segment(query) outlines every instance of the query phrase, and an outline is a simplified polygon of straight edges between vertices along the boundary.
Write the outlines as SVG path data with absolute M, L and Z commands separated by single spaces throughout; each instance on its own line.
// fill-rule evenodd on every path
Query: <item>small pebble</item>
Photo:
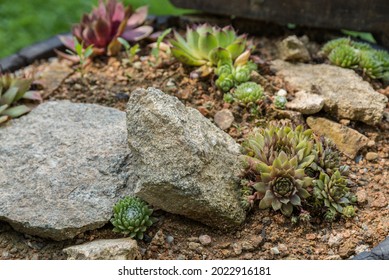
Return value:
M 189 242 L 188 244 L 188 248 L 191 250 L 195 250 L 199 248 L 201 245 L 201 244 L 194 242 Z
M 357 200 L 358 203 L 362 204 L 366 202 L 367 202 L 367 194 L 365 190 L 363 189 L 361 189 L 356 192 Z
M 175 83 L 174 79 L 169 79 L 167 83 L 166 84 L 167 87 L 175 87 L 176 86 Z
M 276 94 L 276 96 L 280 96 L 285 97 L 287 96 L 287 91 L 284 89 L 280 89 Z
M 277 248 L 279 247 L 272 247 L 270 250 L 271 254 L 274 255 L 279 255 L 280 253 L 279 249 Z
M 208 235 L 200 235 L 199 237 L 199 241 L 202 245 L 207 246 L 207 245 L 211 244 L 212 240 L 210 236 Z
M 235 254 L 238 255 L 240 255 L 242 252 L 242 245 L 239 243 L 234 243 L 232 246 Z
M 224 130 L 230 128 L 234 120 L 234 117 L 231 111 L 227 109 L 222 109 L 222 110 L 217 112 L 214 117 L 214 120 L 220 129 Z
M 316 238 L 316 234 L 312 233 L 308 234 L 306 234 L 306 239 L 309 240 L 315 240 Z
M 378 153 L 373 152 L 369 152 L 366 154 L 366 158 L 368 161 L 372 161 L 377 159 L 378 157 Z
M 166 237 L 166 242 L 170 244 L 171 243 L 174 241 L 174 237 L 169 235 L 167 236 Z

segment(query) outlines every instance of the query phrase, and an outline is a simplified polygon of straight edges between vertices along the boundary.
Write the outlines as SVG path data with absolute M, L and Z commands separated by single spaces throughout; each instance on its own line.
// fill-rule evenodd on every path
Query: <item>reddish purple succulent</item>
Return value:
M 150 35 L 153 30 L 151 26 L 142 25 L 147 17 L 148 11 L 147 6 L 141 7 L 134 11 L 132 10 L 131 5 L 125 8 L 122 3 L 115 0 L 109 0 L 104 3 L 102 0 L 99 0 L 99 6 L 94 8 L 90 14 L 84 14 L 80 23 L 74 26 L 72 30 L 72 35 L 86 47 L 93 45 L 93 55 L 99 55 L 104 54 L 113 55 L 117 54 L 121 49 L 121 45 L 117 39 L 119 36 L 129 41 L 138 41 Z M 69 36 L 60 36 L 60 38 L 67 48 L 74 50 L 74 39 Z

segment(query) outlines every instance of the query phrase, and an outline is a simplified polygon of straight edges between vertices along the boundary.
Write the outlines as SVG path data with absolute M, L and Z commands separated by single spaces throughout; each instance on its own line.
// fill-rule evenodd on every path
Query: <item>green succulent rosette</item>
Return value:
M 325 173 L 321 172 L 319 178 L 314 181 L 314 185 L 313 194 L 316 201 L 316 205 L 320 207 L 325 207 L 327 210 L 325 217 L 328 220 L 334 219 L 338 215 L 343 213 L 344 209 L 352 203 L 351 199 L 352 201 L 350 190 L 347 186 L 347 178 L 341 175 L 341 174 L 337 169 L 331 177 Z M 351 216 L 350 207 L 345 210 L 346 215 Z
M 310 196 L 306 188 L 311 185 L 312 179 L 306 176 L 303 169 L 298 167 L 298 161 L 297 156 L 289 159 L 285 152 L 281 152 L 271 166 L 264 164 L 258 164 L 257 167 L 260 171 L 261 181 L 255 184 L 254 187 L 258 192 L 264 194 L 264 197 L 260 200 L 259 207 L 260 209 L 264 209 L 272 207 L 275 211 L 279 210 L 286 216 L 291 216 L 292 213 L 295 206 L 301 206 L 301 202 Z
M 221 28 L 204 24 L 193 28 L 188 27 L 187 29 L 185 38 L 175 31 L 175 38 L 169 41 L 173 45 L 172 50 L 173 56 L 183 63 L 190 66 L 201 66 L 207 64 L 210 66 L 217 65 L 219 61 L 234 60 L 246 50 L 246 35 L 238 36 L 233 28 L 229 26 Z
M 246 105 L 250 103 L 255 103 L 260 100 L 264 98 L 263 88 L 258 84 L 254 82 L 245 82 L 236 87 L 236 88 L 233 94 L 234 97 L 238 102 Z
M 144 233 L 147 229 L 149 227 L 153 224 L 154 220 L 151 216 L 153 210 L 148 206 L 146 202 L 137 197 L 132 196 L 128 196 L 119 201 L 113 208 L 114 215 L 110 222 L 114 225 L 113 231 L 127 235 L 128 235 L 132 238 L 143 239 Z
M 328 56 L 328 57 L 331 62 L 331 63 L 344 68 L 354 68 L 359 65 L 358 64 L 360 60 L 360 52 L 356 50 L 356 49 L 349 45 L 340 45 L 331 51 L 331 52 Z

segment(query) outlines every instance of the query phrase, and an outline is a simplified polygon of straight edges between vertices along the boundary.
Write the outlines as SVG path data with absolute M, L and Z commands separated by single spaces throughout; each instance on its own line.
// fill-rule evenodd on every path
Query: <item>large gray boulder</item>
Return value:
M 186 108 L 178 99 L 153 88 L 147 90 L 139 89 L 131 93 L 127 109 L 128 142 L 133 156 L 133 164 L 137 167 L 135 171 L 138 179 L 134 193 L 156 207 L 169 212 L 182 215 L 216 228 L 231 228 L 239 225 L 244 221 L 245 212 L 240 205 L 239 193 L 237 183 L 240 170 L 239 150 L 240 146 L 227 134 L 222 131 L 207 119 L 202 116 L 200 112 L 192 108 Z
M 112 215 L 112 207 L 120 197 L 132 193 L 129 165 L 131 155 L 127 146 L 127 136 L 125 118 L 125 113 L 114 109 L 92 104 L 78 104 L 62 101 L 44 103 L 22 118 L 11 121 L 6 127 L 0 127 L 0 220 L 7 221 L 17 230 L 33 235 L 59 240 L 69 239 L 82 232 L 98 228 L 107 223 Z
M 386 104 L 388 100 L 384 95 L 375 91 L 368 82 L 364 81 L 361 77 L 352 70 L 325 64 L 314 65 L 297 63 L 299 64 L 294 64 L 279 60 L 272 62 L 271 68 L 279 75 L 284 77 L 285 81 L 298 90 L 313 91 L 324 98 L 324 110 L 333 114 L 339 118 L 361 121 L 371 125 L 381 122 Z

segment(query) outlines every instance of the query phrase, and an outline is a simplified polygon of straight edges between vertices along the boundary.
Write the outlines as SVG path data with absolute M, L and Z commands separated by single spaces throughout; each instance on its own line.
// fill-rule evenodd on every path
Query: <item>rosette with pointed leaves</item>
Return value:
M 294 206 L 301 206 L 301 201 L 309 197 L 309 192 L 305 189 L 310 186 L 312 182 L 312 179 L 306 176 L 303 168 L 299 168 L 298 159 L 296 155 L 290 159 L 284 151 L 281 151 L 277 157 L 270 166 L 262 163 L 257 163 L 255 168 L 260 171 L 260 175 L 261 181 L 255 184 L 254 187 L 258 192 L 264 194 L 264 197 L 260 200 L 259 207 L 260 209 L 264 209 L 272 207 L 275 211 L 280 210 L 285 216 L 291 216 Z
M 115 227 L 113 231 L 121 233 L 128 235 L 132 238 L 144 239 L 143 238 L 144 233 L 149 226 L 151 226 L 154 220 L 151 216 L 153 210 L 143 201 L 139 198 L 132 196 L 128 196 L 118 202 L 113 208 L 114 216 L 111 220 L 111 222 Z
M 321 208 L 323 207 L 327 208 L 327 211 L 324 217 L 328 220 L 333 220 L 339 214 L 343 214 L 343 208 L 351 204 L 350 198 L 351 198 L 350 190 L 347 186 L 347 178 L 341 175 L 341 174 L 338 170 L 333 173 L 331 177 L 322 171 L 318 179 L 314 180 L 314 184 L 313 195 L 316 202 L 316 206 Z
M 15 105 L 16 102 L 22 99 L 27 99 L 31 100 L 42 101 L 42 99 L 39 93 L 35 91 L 29 91 L 32 81 L 31 79 L 18 78 L 13 75 L 9 74 L 0 74 L 0 124 L 8 120 L 8 119 L 18 117 L 30 111 L 31 109 L 25 105 Z
M 204 69 L 217 65 L 219 61 L 233 61 L 239 57 L 246 49 L 246 35 L 237 36 L 235 30 L 230 26 L 222 28 L 214 26 L 213 27 L 207 24 L 203 24 L 192 28 L 188 27 L 186 33 L 185 40 L 178 32 L 174 32 L 175 38 L 170 40 L 170 42 L 173 46 L 171 50 L 174 57 L 183 63 L 190 66 L 203 66 L 203 73 L 208 73 L 212 72 L 212 69 Z
M 252 103 L 255 103 L 260 100 L 264 98 L 263 89 L 260 85 L 254 82 L 246 82 L 241 84 L 235 89 L 235 90 L 233 94 L 234 99 L 235 99 L 239 102 L 245 105 Z
M 360 59 L 360 52 L 351 46 L 349 45 L 340 45 L 331 51 L 328 57 L 331 62 L 332 63 L 338 66 L 346 68 L 352 68 L 357 66 Z
M 80 24 L 75 25 L 72 30 L 73 35 L 78 41 L 82 43 L 84 47 L 93 46 L 93 55 L 100 55 L 104 54 L 113 55 L 118 53 L 122 46 L 118 40 L 121 37 L 128 41 L 138 41 L 148 36 L 152 33 L 153 27 L 142 25 L 147 17 L 148 11 L 147 6 L 141 7 L 134 12 L 130 6 L 125 8 L 122 3 L 115 0 L 107 0 L 104 4 L 103 0 L 99 0 L 99 6 L 94 8 L 90 14 L 84 14 Z M 73 37 L 64 36 L 60 36 L 61 40 L 69 50 L 74 50 L 74 41 Z
M 312 163 L 315 157 L 312 153 L 314 142 L 312 136 L 312 130 L 306 130 L 301 126 L 299 126 L 294 129 L 289 126 L 282 126 L 280 127 L 272 125 L 267 128 L 261 128 L 243 142 L 242 146 L 250 161 L 256 161 L 264 163 L 270 166 L 277 157 L 280 152 L 285 152 L 290 157 L 297 156 L 298 168 L 304 169 Z

